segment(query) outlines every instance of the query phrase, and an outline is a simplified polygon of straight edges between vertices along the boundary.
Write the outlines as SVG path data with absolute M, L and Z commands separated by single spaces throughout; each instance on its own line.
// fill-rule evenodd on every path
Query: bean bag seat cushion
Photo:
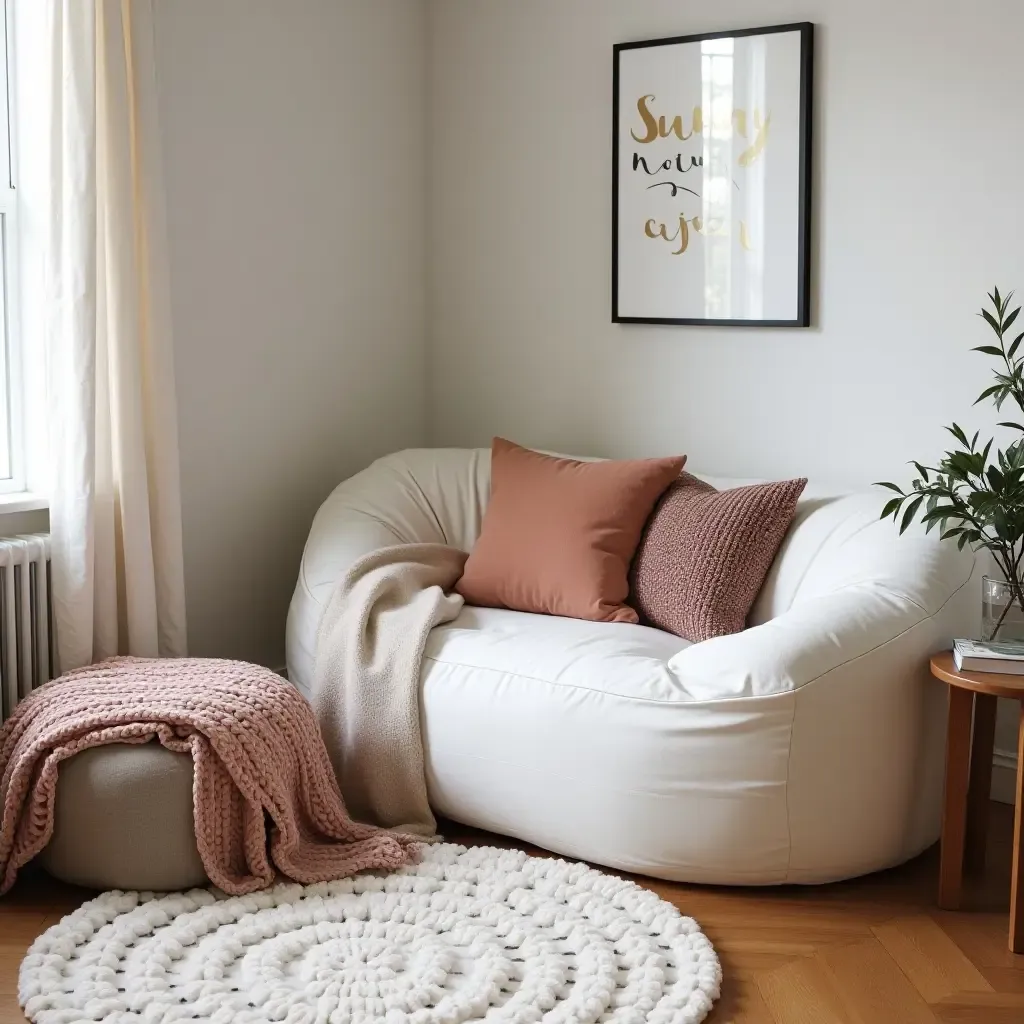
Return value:
M 930 678 L 927 659 L 958 635 L 971 635 L 978 606 L 974 555 L 917 528 L 900 537 L 891 522 L 881 520 L 878 493 L 841 494 L 810 482 L 743 631 L 694 644 L 646 625 L 590 621 L 466 606 L 457 620 L 431 631 L 421 672 L 421 709 L 430 800 L 437 814 L 603 865 L 673 880 L 728 884 L 819 883 L 885 868 L 917 855 L 938 837 L 943 783 L 945 688 Z M 472 549 L 489 494 L 489 450 L 429 449 L 393 453 L 338 486 L 318 512 L 308 537 L 288 618 L 287 657 L 290 680 L 306 692 L 312 680 L 319 617 L 338 579 L 360 556 L 383 546 L 431 541 Z M 752 482 L 705 478 L 718 489 Z

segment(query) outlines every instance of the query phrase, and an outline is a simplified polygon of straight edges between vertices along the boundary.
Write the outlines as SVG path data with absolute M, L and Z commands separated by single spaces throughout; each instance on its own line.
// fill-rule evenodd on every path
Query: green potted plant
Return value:
M 901 535 L 918 516 L 929 532 L 938 526 L 944 539 L 956 540 L 961 549 L 967 545 L 990 552 L 1003 578 L 983 580 L 984 639 L 1024 639 L 1024 590 L 1022 586 L 1024 547 L 1024 423 L 1007 420 L 998 425 L 1020 433 L 1003 449 L 995 448 L 993 438 L 980 447 L 978 431 L 970 439 L 957 423 L 946 428 L 958 444 L 933 467 L 912 462 L 919 475 L 906 491 L 891 481 L 878 484 L 896 493 L 883 507 L 881 515 L 899 522 Z M 991 306 L 980 313 L 995 334 L 998 344 L 983 345 L 973 349 L 997 360 L 995 383 L 985 389 L 974 404 L 990 399 L 999 411 L 1009 399 L 1024 418 L 1024 358 L 1019 355 L 1024 331 L 1009 340 L 1021 307 L 1009 309 L 1013 293 L 1002 296 L 996 287 L 988 296 Z

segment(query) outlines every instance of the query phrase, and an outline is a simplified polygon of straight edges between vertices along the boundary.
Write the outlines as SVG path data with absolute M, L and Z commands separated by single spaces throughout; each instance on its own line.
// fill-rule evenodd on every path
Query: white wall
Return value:
M 485 445 L 494 432 L 547 448 L 620 456 L 687 452 L 694 467 L 730 476 L 781 477 L 793 474 L 857 485 L 885 478 L 907 479 L 906 460 L 934 458 L 944 443 L 944 423 L 991 425 L 995 417 L 970 408 L 989 379 L 989 360 L 968 350 L 990 340 L 976 313 L 991 285 L 1024 289 L 1024 211 L 1019 167 L 1024 148 L 1018 112 L 1024 77 L 1018 42 L 1024 32 L 1024 6 L 1012 0 L 981 0 L 969 6 L 949 0 L 725 0 L 710 5 L 663 0 L 432 0 L 430 25 L 431 147 L 430 264 L 431 427 L 434 444 Z M 610 321 L 610 233 L 612 44 L 618 41 L 798 21 L 816 22 L 813 329 L 785 331 L 613 325 Z M 1003 719 L 998 745 L 1009 748 L 1014 724 Z
M 168 211 L 180 434 L 188 617 L 191 653 L 245 658 L 282 666 L 285 616 L 305 536 L 316 508 L 333 486 L 380 454 L 423 441 L 425 416 L 424 237 L 425 11 L 418 0 L 156 0 L 156 38 Z
M 987 380 L 988 362 L 968 348 L 989 341 L 976 313 L 992 283 L 1024 289 L 1024 206 L 1018 164 L 1023 150 L 1018 108 L 1024 80 L 1017 42 L 1024 29 L 1024 5 L 986 0 L 970 5 L 932 0 L 726 0 L 711 5 L 664 0 L 434 0 L 431 7 L 431 343 L 433 439 L 441 444 L 480 444 L 499 431 L 526 443 L 619 456 L 687 451 L 695 467 L 731 476 L 807 475 L 856 484 L 905 473 L 905 460 L 935 455 L 951 418 L 972 423 L 970 405 Z M 610 322 L 611 48 L 616 41 L 798 20 L 816 22 L 814 324 L 808 331 L 614 325 Z

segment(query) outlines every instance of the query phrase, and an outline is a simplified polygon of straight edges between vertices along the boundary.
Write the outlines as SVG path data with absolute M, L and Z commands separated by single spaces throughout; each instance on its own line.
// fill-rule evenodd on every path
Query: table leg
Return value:
M 1009 950 L 1015 953 L 1024 953 L 1024 834 L 1024 753 L 1024 701 L 1021 700 L 1018 733 L 1018 763 L 1015 789 L 1016 795 L 1010 909 Z
M 983 870 L 985 865 L 985 853 L 991 797 L 991 784 L 997 705 L 997 698 L 993 695 L 977 693 L 974 699 L 973 743 L 971 747 L 966 832 L 965 864 L 968 871 Z
M 952 910 L 959 909 L 962 897 L 963 869 L 969 775 L 973 698 L 972 691 L 950 686 L 947 738 L 945 791 L 941 842 L 938 903 L 940 908 Z

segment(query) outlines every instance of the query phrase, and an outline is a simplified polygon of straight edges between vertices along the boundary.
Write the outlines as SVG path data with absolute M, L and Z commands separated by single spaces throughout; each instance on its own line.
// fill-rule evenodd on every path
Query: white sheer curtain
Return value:
M 117 654 L 176 656 L 186 652 L 179 472 L 159 140 L 157 132 L 152 0 L 28 0 L 46 3 L 45 168 L 50 212 L 43 240 L 42 266 L 48 401 L 53 597 L 61 671 Z

